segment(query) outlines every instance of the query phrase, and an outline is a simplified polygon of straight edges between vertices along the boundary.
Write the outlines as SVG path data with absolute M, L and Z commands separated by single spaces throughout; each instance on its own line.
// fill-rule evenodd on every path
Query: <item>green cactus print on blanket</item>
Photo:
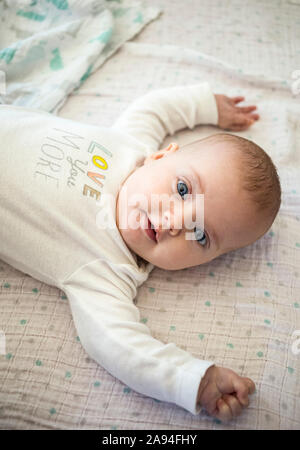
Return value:
M 0 70 L 6 74 L 6 93 L 0 93 L 0 102 L 31 107 L 45 110 L 51 112 L 56 112 L 70 93 L 70 88 L 76 89 L 80 87 L 90 75 L 96 71 L 121 45 L 133 37 L 148 23 L 159 16 L 160 9 L 150 6 L 146 6 L 145 2 L 127 0 L 119 1 L 98 0 L 97 5 L 94 0 L 88 0 L 81 2 L 74 0 L 32 0 L 27 2 L 18 3 L 10 2 L 5 3 L 5 8 L 0 1 L 0 43 L 4 41 L 6 46 L 0 47 Z

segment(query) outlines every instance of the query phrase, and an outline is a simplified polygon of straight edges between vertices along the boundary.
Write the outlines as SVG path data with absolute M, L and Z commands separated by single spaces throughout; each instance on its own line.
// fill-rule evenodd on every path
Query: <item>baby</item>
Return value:
M 164 344 L 153 338 L 148 327 L 140 321 L 139 311 L 133 302 L 138 288 L 147 278 L 154 266 L 169 270 L 177 270 L 205 263 L 226 252 L 246 246 L 256 241 L 270 228 L 280 207 L 280 182 L 275 168 L 270 158 L 260 147 L 248 140 L 229 134 L 217 134 L 181 147 L 174 142 L 164 149 L 157 151 L 165 136 L 186 127 L 193 129 L 197 124 L 211 124 L 227 130 L 238 131 L 246 129 L 260 117 L 254 113 L 255 106 L 237 106 L 243 97 L 229 98 L 223 95 L 214 95 L 208 83 L 189 86 L 181 86 L 153 91 L 133 103 L 111 128 L 97 127 L 79 123 L 36 110 L 10 106 L 0 106 L 2 133 L 0 163 L 2 170 L 0 192 L 0 258 L 22 271 L 46 283 L 56 286 L 66 293 L 80 340 L 88 353 L 103 367 L 136 391 L 160 400 L 172 402 L 197 415 L 203 406 L 208 413 L 221 420 L 228 420 L 239 415 L 255 388 L 253 381 L 237 374 L 229 369 L 216 366 L 212 361 L 200 360 L 171 343 Z

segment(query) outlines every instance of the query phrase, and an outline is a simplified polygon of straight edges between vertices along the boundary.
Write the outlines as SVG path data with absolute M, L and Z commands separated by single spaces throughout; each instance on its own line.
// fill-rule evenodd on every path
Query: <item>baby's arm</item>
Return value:
M 115 123 L 112 127 L 132 135 L 148 146 L 151 150 L 157 150 L 164 139 L 168 134 L 172 135 L 177 131 L 187 127 L 191 129 L 198 124 L 212 124 L 217 125 L 218 121 L 218 112 L 215 98 L 208 83 L 201 83 L 201 84 L 185 86 L 179 86 L 152 91 L 136 100 L 130 105 Z
M 64 290 L 68 296 L 76 328 L 82 344 L 90 356 L 115 377 L 136 391 L 156 399 L 177 404 L 195 415 L 199 413 L 202 406 L 212 415 L 225 421 L 239 414 L 242 408 L 248 404 L 248 394 L 252 394 L 254 384 L 251 380 L 241 377 L 231 370 L 215 366 L 213 362 L 196 358 L 191 354 L 179 348 L 173 343 L 164 344 L 151 336 L 150 330 L 145 324 L 140 322 L 140 312 L 131 299 L 137 294 L 129 278 L 130 268 L 126 269 L 120 277 L 116 275 L 113 264 L 99 266 L 96 260 L 76 272 L 64 283 Z M 100 279 L 101 275 L 105 275 L 105 279 Z
M 198 414 L 201 408 L 197 401 L 197 395 L 201 378 L 213 362 L 199 359 L 178 347 L 173 343 L 164 344 L 150 335 L 150 330 L 145 324 L 140 322 L 140 312 L 131 299 L 136 295 L 136 289 L 132 289 L 132 283 L 126 271 L 130 272 L 130 267 L 126 268 L 121 276 L 116 276 L 113 263 L 99 266 L 96 261 L 81 269 L 70 277 L 64 284 L 64 290 L 69 300 L 74 321 L 81 343 L 90 356 L 109 372 L 135 391 L 162 401 L 174 403 L 184 408 L 193 414 Z M 105 279 L 101 279 L 101 275 L 105 275 Z
M 134 101 L 125 111 L 115 123 L 112 127 L 132 135 L 144 143 L 152 150 L 157 150 L 167 134 L 172 135 L 177 131 L 186 128 L 193 129 L 196 125 L 205 124 L 216 125 L 224 130 L 241 131 L 246 129 L 259 119 L 259 115 L 252 112 L 256 109 L 256 105 L 238 107 L 237 104 L 244 100 L 244 97 L 234 97 L 230 98 L 221 94 L 213 94 L 209 84 L 205 82 L 197 85 L 179 86 L 156 90 L 150 92 Z

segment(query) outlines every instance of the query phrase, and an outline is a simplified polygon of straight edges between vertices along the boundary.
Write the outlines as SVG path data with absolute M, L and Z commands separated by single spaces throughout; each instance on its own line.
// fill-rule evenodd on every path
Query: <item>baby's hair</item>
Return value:
M 249 193 L 250 198 L 254 203 L 258 212 L 264 212 L 270 219 L 270 223 L 272 224 L 279 210 L 281 203 L 281 189 L 280 180 L 275 166 L 271 158 L 263 149 L 253 142 L 245 138 L 227 133 L 219 133 L 197 141 L 199 144 L 205 141 L 208 143 L 222 142 L 226 141 L 232 143 L 235 149 L 239 150 L 239 160 L 238 167 L 240 175 L 242 189 Z M 196 143 L 193 141 L 192 146 L 194 147 Z

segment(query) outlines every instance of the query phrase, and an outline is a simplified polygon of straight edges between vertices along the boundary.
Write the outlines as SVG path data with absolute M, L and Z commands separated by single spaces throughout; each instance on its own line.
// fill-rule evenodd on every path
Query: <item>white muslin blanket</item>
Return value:
M 154 89 L 209 81 L 214 92 L 231 96 L 245 95 L 245 105 L 255 104 L 261 119 L 246 131 L 234 134 L 253 140 L 271 156 L 278 169 L 282 186 L 282 204 L 278 215 L 270 230 L 259 240 L 247 247 L 225 254 L 206 264 L 180 271 L 165 271 L 155 268 L 146 282 L 140 287 L 136 300 L 141 316 L 141 323 L 146 324 L 154 337 L 164 343 L 174 343 L 198 358 L 211 360 L 252 379 L 256 385 L 256 392 L 250 397 L 250 406 L 237 418 L 226 424 L 203 413 L 196 417 L 175 405 L 143 396 L 122 383 L 89 357 L 79 341 L 66 295 L 58 289 L 35 280 L 0 261 L 1 285 L 0 328 L 6 335 L 6 353 L 0 356 L 0 428 L 14 429 L 181 430 L 224 429 L 300 429 L 300 252 L 300 32 L 300 8 L 297 0 L 274 2 L 267 0 L 235 0 L 220 2 L 185 0 L 151 0 L 151 4 L 164 8 L 164 13 L 132 41 L 128 42 L 78 89 L 74 90 L 59 112 L 59 116 L 94 125 L 111 126 L 134 100 Z M 160 148 L 176 141 L 180 146 L 211 134 L 224 132 L 215 126 L 204 126 L 182 130 L 165 139 Z M 121 2 L 107 2 L 118 9 Z
M 83 2 L 78 0 L 5 0 L 0 2 L 0 103 L 11 104 L 42 109 L 51 112 L 57 112 L 69 94 L 83 83 L 88 76 L 96 70 L 125 42 L 133 37 L 149 22 L 159 16 L 160 10 L 140 2 L 129 0 L 87 0 Z

